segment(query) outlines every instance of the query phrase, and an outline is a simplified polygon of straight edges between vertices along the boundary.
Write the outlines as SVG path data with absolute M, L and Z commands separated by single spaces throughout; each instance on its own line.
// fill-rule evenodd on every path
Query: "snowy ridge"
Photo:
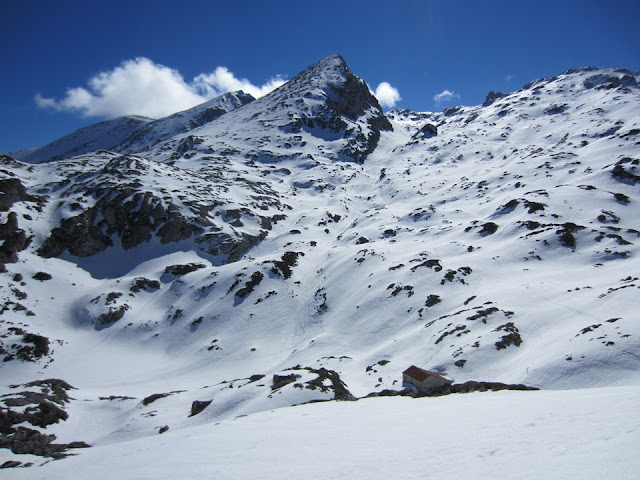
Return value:
M 153 120 L 147 117 L 135 116 L 126 116 L 101 122 L 82 128 L 71 134 L 41 147 L 12 154 L 14 158 L 23 162 L 36 164 L 59 160 L 103 149 L 108 149 L 120 142 L 141 126 Z
M 313 65 L 279 88 L 250 104 L 186 134 L 178 135 L 151 150 L 151 154 L 155 160 L 164 161 L 168 158 L 189 158 L 197 153 L 220 155 L 243 162 L 250 161 L 268 165 L 287 160 L 297 160 L 298 164 L 312 166 L 324 160 L 354 161 L 362 163 L 377 144 L 381 132 L 391 128 L 377 101 L 369 91 L 365 83 L 354 75 L 340 56 L 333 55 Z
M 32 429 L 57 435 L 57 444 L 84 441 L 107 453 L 126 445 L 140 445 L 158 432 L 175 441 L 220 422 L 225 430 L 242 414 L 250 429 L 271 421 L 270 410 L 313 401 L 361 398 L 373 392 L 401 389 L 401 372 L 412 363 L 461 381 L 473 380 L 526 384 L 546 389 L 604 388 L 602 395 L 636 395 L 640 379 L 640 326 L 637 322 L 639 215 L 640 92 L 637 75 L 623 70 L 585 68 L 533 82 L 508 95 L 491 94 L 485 105 L 425 113 L 397 109 L 384 115 L 374 97 L 339 56 L 329 56 L 268 95 L 232 109 L 199 125 L 191 122 L 212 103 L 141 126 L 145 134 L 111 151 L 94 151 L 60 161 L 31 165 L 2 157 L 1 258 L 6 270 L 0 277 L 4 307 L 0 318 L 1 394 L 15 392 L 10 386 L 55 377 L 78 389 L 64 407 L 68 420 Z M 625 445 L 639 433 L 637 415 L 631 418 Z M 505 392 L 487 395 L 506 406 L 514 399 Z M 550 402 L 565 402 L 567 392 L 545 392 Z M 88 470 L 92 456 L 83 452 L 74 460 Z M 316 416 L 330 415 L 328 407 L 308 408 Z M 455 402 L 472 402 L 486 394 L 473 394 Z M 371 399 L 361 403 L 404 401 L 409 399 Z M 544 392 L 518 392 L 527 398 Z M 227 478 L 246 478 L 250 470 Z M 450 396 L 437 399 L 443 409 Z
M 254 100 L 252 96 L 241 91 L 227 93 L 192 108 L 152 122 L 141 127 L 136 130 L 118 144 L 114 144 L 111 149 L 119 152 L 134 153 L 143 151 L 166 139 L 191 130 L 214 120 L 225 113 L 240 107 Z

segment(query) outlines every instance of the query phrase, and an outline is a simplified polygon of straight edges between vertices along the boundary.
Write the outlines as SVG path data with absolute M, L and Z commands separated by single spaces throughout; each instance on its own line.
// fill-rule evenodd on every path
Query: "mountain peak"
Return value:
M 343 84 L 351 77 L 357 78 L 351 71 L 343 57 L 338 54 L 332 54 L 313 64 L 301 72 L 288 83 L 289 87 L 299 87 L 306 90 L 313 89 L 318 89 L 328 94 L 332 93 L 329 90 L 333 88 L 338 88 Z
M 310 66 L 284 85 L 265 97 L 263 101 L 281 105 L 289 103 L 297 105 L 294 112 L 290 111 L 287 115 L 294 120 L 290 124 L 291 128 L 312 130 L 318 128 L 329 131 L 334 134 L 341 134 L 342 140 L 347 140 L 347 144 L 340 152 L 360 163 L 376 148 L 381 131 L 391 131 L 392 127 L 375 97 L 370 91 L 366 83 L 351 71 L 343 57 L 337 54 L 332 54 Z
M 339 54 L 335 53 L 327 56 L 321 60 L 315 63 L 317 64 L 315 65 L 324 64 L 328 66 L 332 65 L 344 67 L 348 68 L 345 59 Z

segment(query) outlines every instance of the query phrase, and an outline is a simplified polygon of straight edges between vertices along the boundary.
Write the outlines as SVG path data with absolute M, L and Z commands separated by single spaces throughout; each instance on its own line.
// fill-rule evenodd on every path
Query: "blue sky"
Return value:
M 640 43 L 637 39 L 640 2 L 636 0 L 588 1 L 539 0 L 535 2 L 460 0 L 335 1 L 311 2 L 291 1 L 169 1 L 155 0 L 69 1 L 24 0 L 0 2 L 0 63 L 2 70 L 0 77 L 0 152 L 42 145 L 81 127 L 123 113 L 147 114 L 179 109 L 246 79 L 256 88 L 278 84 L 272 80 L 289 79 L 314 62 L 332 53 L 341 53 L 353 71 L 374 89 L 385 81 L 402 97 L 394 104 L 417 111 L 436 111 L 455 104 L 481 104 L 489 90 L 514 91 L 535 78 L 556 75 L 574 66 L 596 65 L 640 70 Z M 128 107 L 146 111 L 126 112 Z M 76 89 L 71 97 L 66 92 Z

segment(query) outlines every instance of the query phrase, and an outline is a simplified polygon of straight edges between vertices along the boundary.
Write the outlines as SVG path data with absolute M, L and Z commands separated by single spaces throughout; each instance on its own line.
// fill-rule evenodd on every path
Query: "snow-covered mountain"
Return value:
M 160 142 L 213 121 L 222 115 L 255 100 L 252 96 L 241 91 L 227 93 L 189 109 L 149 123 L 140 127 L 119 143 L 111 145 L 111 150 L 120 152 L 133 153 L 144 151 Z
M 640 95 L 637 75 L 625 70 L 582 68 L 533 82 L 510 94 L 491 92 L 482 106 L 453 108 L 434 114 L 399 109 L 384 113 L 364 82 L 354 75 L 340 56 L 332 55 L 315 64 L 273 92 L 255 101 L 241 93 L 229 94 L 177 115 L 139 125 L 108 147 L 58 148 L 55 155 L 28 164 L 3 155 L 0 206 L 3 311 L 0 326 L 1 381 L 0 443 L 17 453 L 59 456 L 70 446 L 142 445 L 150 435 L 190 432 L 246 415 L 317 400 L 345 400 L 402 388 L 402 371 L 412 363 L 463 383 L 469 380 L 529 385 L 543 389 L 640 386 L 640 328 L 637 315 L 640 227 L 639 195 Z M 0 448 L 0 459 L 43 462 Z
M 11 153 L 12 158 L 28 163 L 41 163 L 55 161 L 102 150 L 126 153 L 133 153 L 146 150 L 160 142 L 181 133 L 187 132 L 213 120 L 230 111 L 254 100 L 252 96 L 241 91 L 227 93 L 189 109 L 158 120 L 137 116 L 126 116 L 101 122 L 80 129 L 73 133 L 44 146 Z
M 70 134 L 43 146 L 12 153 L 12 157 L 23 162 L 36 164 L 63 159 L 104 149 L 109 149 L 121 142 L 134 131 L 153 119 L 140 116 L 123 116 L 84 127 Z

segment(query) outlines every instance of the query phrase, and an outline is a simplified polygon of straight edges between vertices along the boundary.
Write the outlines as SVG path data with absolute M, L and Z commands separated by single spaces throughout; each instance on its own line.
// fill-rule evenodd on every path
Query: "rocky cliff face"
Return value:
M 66 252 L 75 257 L 87 257 L 111 248 L 129 250 L 156 239 L 162 244 L 177 244 L 190 239 L 202 253 L 216 263 L 233 261 L 267 235 L 273 224 L 285 216 L 280 213 L 284 208 L 275 192 L 267 190 L 266 186 L 246 181 L 244 185 L 248 194 L 252 194 L 248 208 L 232 209 L 225 194 L 231 182 L 220 179 L 212 189 L 208 179 L 176 167 L 154 164 L 140 157 L 104 152 L 89 158 L 68 163 L 58 163 L 49 167 L 52 178 L 58 177 L 57 181 L 49 182 L 42 192 L 57 192 L 61 197 L 54 207 L 54 216 L 61 219 L 45 238 L 37 253 L 46 258 L 57 257 Z M 267 213 L 274 208 L 276 213 Z

